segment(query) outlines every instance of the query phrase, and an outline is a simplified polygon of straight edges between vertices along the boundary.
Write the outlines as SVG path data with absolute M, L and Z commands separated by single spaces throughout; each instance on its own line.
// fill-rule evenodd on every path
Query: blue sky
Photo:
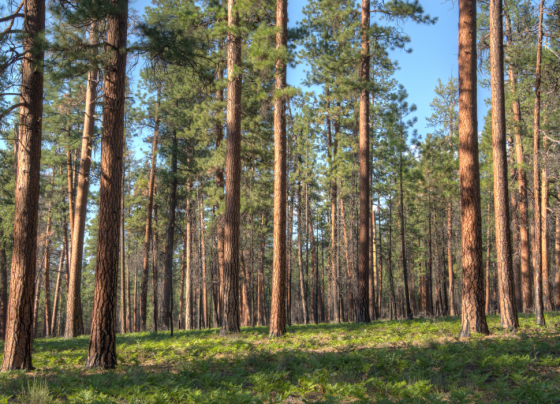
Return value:
M 451 74 L 457 77 L 458 29 L 458 5 L 449 0 L 419 0 L 425 11 L 432 17 L 439 17 L 436 25 L 418 25 L 409 21 L 404 25 L 404 29 L 411 39 L 409 47 L 413 49 L 413 53 L 406 53 L 402 50 L 398 50 L 391 53 L 391 57 L 399 62 L 400 70 L 395 73 L 396 79 L 404 85 L 409 95 L 409 102 L 418 106 L 415 116 L 419 119 L 415 126 L 421 136 L 429 132 L 426 126 L 426 118 L 431 115 L 430 103 L 435 96 L 434 89 L 440 77 L 444 83 Z M 294 27 L 303 17 L 302 9 L 307 4 L 307 0 L 288 0 L 289 27 Z M 309 66 L 301 64 L 294 68 L 289 68 L 287 82 L 293 86 L 301 86 L 301 82 L 305 76 L 305 71 Z M 479 88 L 478 101 L 479 131 L 482 130 L 485 115 L 488 109 L 484 101 L 490 95 L 488 90 Z M 146 6 L 150 6 L 151 0 L 138 0 L 131 4 L 142 15 Z M 141 61 L 136 70 L 143 65 Z M 479 73 L 479 80 L 482 78 Z

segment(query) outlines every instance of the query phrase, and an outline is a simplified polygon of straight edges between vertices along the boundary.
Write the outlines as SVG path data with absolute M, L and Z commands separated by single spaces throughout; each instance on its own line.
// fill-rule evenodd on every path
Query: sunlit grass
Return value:
M 284 402 L 293 403 L 315 402 L 406 403 L 423 402 L 484 403 L 488 402 L 557 403 L 560 398 L 560 337 L 555 325 L 560 323 L 560 314 L 547 313 L 547 328 L 536 328 L 533 315 L 522 315 L 520 331 L 513 335 L 501 330 L 498 316 L 488 317 L 492 336 L 475 336 L 467 341 L 458 338 L 460 318 L 419 319 L 408 321 L 387 321 L 368 324 L 327 324 L 290 327 L 286 336 L 276 339 L 268 339 L 268 327 L 244 328 L 239 336 L 219 337 L 217 329 L 196 331 L 176 331 L 173 338 L 167 332 L 120 335 L 117 342 L 119 366 L 115 371 L 84 370 L 88 344 L 88 336 L 67 340 L 59 338 L 35 340 L 33 361 L 37 371 L 26 373 L 22 371 L 0 374 L 0 403 L 22 402 L 22 394 L 35 380 L 46 380 L 51 402 L 86 403 L 240 403 Z

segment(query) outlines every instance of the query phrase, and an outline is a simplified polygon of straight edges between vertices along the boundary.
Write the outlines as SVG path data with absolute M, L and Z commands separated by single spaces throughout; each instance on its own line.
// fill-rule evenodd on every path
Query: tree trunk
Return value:
M 90 181 L 91 153 L 91 147 L 95 121 L 95 101 L 97 97 L 97 90 L 98 74 L 97 70 L 91 70 L 88 74 L 82 142 L 81 146 L 79 176 L 77 185 L 75 214 L 70 213 L 70 233 L 71 247 L 68 252 L 70 265 L 69 272 L 66 317 L 65 338 L 74 338 L 84 333 L 81 303 L 81 294 L 82 272 L 84 238 L 87 213 L 87 203 Z M 91 23 L 90 28 L 90 43 L 93 47 L 97 42 L 96 23 Z M 70 191 L 69 196 L 69 212 L 72 212 L 71 195 Z
M 549 278 L 550 275 L 548 255 L 548 210 L 549 186 L 546 163 L 543 163 L 543 166 L 541 178 L 542 187 L 541 210 L 542 236 L 542 268 L 543 298 L 544 311 L 552 311 L 552 307 L 551 300 L 552 296 Z M 546 138 L 543 138 L 543 150 L 547 150 Z
M 273 231 L 273 262 L 272 295 L 270 325 L 270 335 L 274 337 L 282 336 L 286 331 L 286 308 L 285 304 L 286 288 L 286 215 L 287 193 L 287 151 L 286 128 L 286 99 L 281 93 L 286 86 L 286 64 L 283 57 L 279 57 L 276 62 L 275 88 L 277 93 L 274 102 L 274 208 Z M 276 0 L 276 52 L 285 52 L 287 45 L 287 23 L 288 17 L 287 0 Z
M 337 130 L 335 129 L 334 138 L 331 139 L 330 126 L 330 121 L 327 117 L 327 127 L 328 145 L 331 152 L 329 157 L 330 163 L 330 176 L 331 174 L 330 185 L 331 213 L 331 284 L 332 309 L 333 311 L 332 322 L 336 324 L 340 323 L 340 313 L 338 284 L 337 273 L 338 258 L 336 252 L 338 242 L 337 237 L 338 233 L 337 226 L 336 208 L 337 202 L 337 184 L 335 179 L 334 164 L 337 153 Z
M 174 240 L 175 230 L 175 214 L 177 199 L 176 200 L 177 188 L 177 139 L 176 132 L 173 130 L 171 165 L 171 181 L 169 195 L 169 206 L 167 232 L 167 239 L 165 251 L 165 262 L 163 284 L 163 299 L 162 303 L 163 317 L 163 323 L 171 330 L 172 314 L 171 310 L 172 288 L 173 264 L 173 255 L 175 248 Z
M 207 295 L 206 251 L 205 246 L 205 235 L 204 228 L 205 230 L 204 213 L 203 198 L 202 193 L 199 200 L 200 218 L 200 241 L 201 255 L 202 277 L 201 283 L 202 291 L 202 317 L 203 321 L 202 328 L 209 328 L 208 306 L 207 305 L 208 300 Z
M 342 196 L 340 199 L 340 213 L 342 222 L 341 225 L 343 230 L 343 234 L 345 247 L 345 254 L 347 271 L 348 285 L 348 312 L 351 312 L 354 305 L 354 299 L 352 287 L 352 273 L 350 259 L 350 255 L 348 239 L 347 235 L 346 226 L 344 206 L 344 202 Z M 367 321 L 365 320 L 360 320 L 360 317 L 358 317 L 357 321 Z M 360 301 L 355 303 L 359 306 Z
M 156 203 L 153 208 L 153 217 L 152 238 L 152 290 L 153 322 L 153 326 L 155 331 L 157 331 L 158 325 L 158 316 L 159 312 L 158 305 L 158 261 L 159 247 L 158 224 L 158 206 Z M 157 196 L 157 187 L 154 192 Z M 142 304 L 140 301 L 140 305 Z
M 434 314 L 433 308 L 432 291 L 432 225 L 431 227 L 432 219 L 431 192 L 429 192 L 428 211 L 428 247 L 426 265 L 426 273 L 424 277 L 424 285 L 423 296 L 424 300 L 423 304 L 426 316 L 433 316 Z
M 89 350 L 86 367 L 91 368 L 95 367 L 114 368 L 117 362 L 115 329 L 116 325 L 117 283 L 119 252 L 120 205 L 122 165 L 123 154 L 126 64 L 126 53 L 121 50 L 126 48 L 127 36 L 128 0 L 112 0 L 111 3 L 120 10 L 107 18 L 107 42 L 111 51 L 110 67 L 106 69 L 106 75 L 104 81 L 104 102 L 101 169 L 99 203 L 99 223 L 96 262 L 96 270 L 93 315 Z
M 249 282 L 248 271 L 245 264 L 244 255 L 242 250 L 241 255 L 241 266 L 243 279 L 242 288 L 242 308 L 243 306 L 241 321 L 241 325 L 247 327 L 251 326 L 251 312 L 249 300 Z
M 121 212 L 120 245 L 120 266 L 121 300 L 121 333 L 127 333 L 126 318 L 126 309 L 125 278 L 125 269 L 126 267 L 125 258 L 125 207 L 124 199 L 125 197 L 125 179 L 126 177 L 124 163 L 123 164 L 122 183 L 123 190 L 121 194 Z
M 7 322 L 8 295 L 7 290 L 8 286 L 7 271 L 7 261 L 4 236 L 2 231 L 0 227 L 0 340 L 4 340 Z M 0 226 L 1 224 L 1 217 L 0 219 Z
M 370 246 L 369 233 L 369 212 L 370 208 L 369 193 L 369 176 L 370 172 L 369 165 L 369 93 L 367 88 L 362 88 L 360 94 L 359 123 L 359 178 L 360 200 L 358 248 L 358 270 L 357 279 L 358 287 L 356 300 L 357 322 L 370 322 L 369 305 L 369 270 L 368 255 Z M 370 63 L 369 46 L 370 6 L 370 0 L 362 0 L 361 23 L 361 51 L 360 78 L 365 87 L 369 81 L 369 67 Z
M 372 321 L 378 318 L 378 314 L 376 308 L 376 292 L 378 284 L 377 279 L 377 258 L 376 237 L 375 214 L 375 210 L 371 209 L 371 221 L 370 232 L 371 238 L 370 242 L 371 248 L 370 247 L 371 259 L 370 257 L 371 267 L 368 283 L 369 301 L 369 314 Z
M 184 309 L 185 305 L 185 290 L 186 262 L 187 238 L 187 234 L 185 229 L 183 240 L 183 248 L 181 264 L 180 294 L 179 309 L 179 329 L 185 329 L 185 313 Z M 214 326 L 216 327 L 216 323 Z
M 450 315 L 455 317 L 456 313 L 454 294 L 454 283 L 453 262 L 452 239 L 452 204 L 449 200 L 447 208 L 447 244 L 448 266 L 448 291 L 449 297 Z
M 390 319 L 397 319 L 397 306 L 392 267 L 392 204 L 392 196 L 389 201 L 389 227 L 388 244 L 388 273 L 390 292 Z
M 490 212 L 490 203 L 488 203 L 487 224 L 487 249 L 486 260 L 485 283 L 485 313 L 490 315 L 491 309 L 491 284 L 490 280 L 491 250 L 491 229 L 490 225 L 491 221 Z
M 152 213 L 156 179 L 155 177 L 157 162 L 157 155 L 159 132 L 159 123 L 160 125 L 159 113 L 161 94 L 161 85 L 158 83 L 157 93 L 156 98 L 154 131 L 152 139 L 152 144 L 151 161 L 148 188 L 148 200 L 146 216 L 146 221 L 143 251 L 142 280 L 140 309 L 141 313 L 142 330 L 146 330 L 147 312 L 147 301 L 149 277 L 149 253 L 150 239 L 152 231 Z
M 128 307 L 127 312 L 128 317 L 127 319 L 129 332 L 132 332 L 134 328 L 133 329 L 132 318 L 133 318 L 132 314 L 132 310 L 130 287 L 130 271 L 129 264 L 130 260 L 128 252 L 128 246 L 126 246 L 127 250 L 126 255 L 126 290 Z
M 402 153 L 401 151 L 400 162 L 400 210 L 399 214 L 401 219 L 401 246 L 402 266 L 403 272 L 404 294 L 404 301 L 407 319 L 413 319 L 409 298 L 408 273 L 407 268 L 406 251 L 405 228 L 404 202 L 403 183 Z
M 534 208 L 534 243 L 533 248 L 535 304 L 536 325 L 545 326 L 543 299 L 542 262 L 545 257 L 541 257 L 542 239 L 542 220 L 541 216 L 540 185 L 539 151 L 540 129 L 540 120 L 541 66 L 541 59 L 543 35 L 543 16 L 544 0 L 540 0 L 539 15 L 538 38 L 536 67 L 534 121 L 533 125 L 534 129 L 533 160 L 533 172 L 534 176 L 533 180 Z
M 556 270 L 554 290 L 555 299 L 555 309 L 558 311 L 560 308 L 560 215 L 557 215 L 556 220 L 555 245 L 555 264 Z
M 43 103 L 43 70 L 42 65 L 44 54 L 39 37 L 45 29 L 45 0 L 29 0 L 25 3 L 23 29 L 26 34 L 23 39 L 23 53 L 27 56 L 21 60 L 21 70 L 22 81 L 20 101 L 25 104 L 20 107 L 17 166 L 15 192 L 14 225 L 10 289 L 4 355 L 1 371 L 20 369 L 32 370 L 32 314 L 34 298 L 34 287 L 36 268 L 38 211 L 40 185 L 40 171 Z
M 261 252 L 260 256 L 261 260 L 259 270 L 257 283 L 258 305 L 257 326 L 265 326 L 265 305 L 264 282 L 264 270 L 265 248 L 265 239 L 262 235 L 261 242 Z M 263 228 L 266 226 L 263 212 L 261 221 Z
M 516 74 L 513 61 L 510 60 L 508 74 L 513 100 L 512 104 L 514 125 L 516 162 L 517 162 L 519 198 L 519 227 L 520 249 L 522 292 L 522 308 L 523 312 L 528 312 L 532 306 L 531 272 L 531 268 L 529 264 L 529 257 L 528 210 L 527 187 L 527 179 L 524 167 L 524 160 L 522 139 L 521 132 L 522 128 L 520 103 L 516 88 L 517 84 Z M 507 46 L 512 46 L 511 39 L 512 35 L 510 17 L 506 15 Z
M 522 312 L 523 308 L 522 287 L 521 266 L 519 249 L 518 248 L 520 239 L 519 236 L 519 222 L 517 214 L 518 203 L 518 199 L 515 189 L 510 193 L 510 205 L 512 216 L 512 253 L 514 281 L 515 295 L 516 301 L 517 313 Z M 513 184 L 515 178 L 514 160 L 513 156 L 514 152 L 513 139 L 509 136 L 508 139 L 510 153 L 508 161 L 509 165 L 510 175 Z
M 306 214 L 308 227 L 308 231 L 310 243 L 310 251 L 312 262 L 312 277 L 313 279 L 311 283 L 312 287 L 311 307 L 313 322 L 315 324 L 319 324 L 318 309 L 319 278 L 318 273 L 318 260 L 317 251 L 315 243 L 313 224 L 310 206 L 308 198 L 306 198 Z
M 56 284 L 54 292 L 53 309 L 51 324 L 51 331 L 53 336 L 57 336 L 59 334 L 56 332 L 57 326 L 57 315 L 59 315 L 60 292 L 61 282 L 63 272 L 66 250 L 66 243 L 62 243 L 62 249 L 60 255 L 59 266 L 57 274 Z
M 499 297 L 501 320 L 502 327 L 509 330 L 517 330 L 518 325 L 517 309 L 515 295 L 512 255 L 509 202 L 507 155 L 506 146 L 506 129 L 504 79 L 503 28 L 502 21 L 502 0 L 490 0 L 490 43 L 492 114 L 493 169 L 494 185 L 495 229 L 496 242 L 497 268 L 500 292 Z
M 52 216 L 51 212 L 51 208 L 49 207 L 47 223 L 46 238 L 46 243 L 44 257 L 44 272 L 45 270 L 44 279 L 45 296 L 44 309 L 44 337 L 51 337 L 51 320 L 50 313 L 51 315 L 50 300 L 50 252 L 51 232 Z M 51 186 L 55 185 L 54 184 L 54 170 L 52 175 Z
M 459 0 L 459 164 L 461 207 L 462 259 L 463 275 L 462 290 L 462 323 L 460 336 L 467 337 L 473 332 L 489 334 L 484 311 L 481 221 L 479 169 L 478 151 L 477 106 L 476 38 L 476 0 Z
M 192 256 L 192 212 L 189 198 L 187 198 L 185 212 L 186 253 L 185 254 L 186 258 L 185 269 L 185 283 L 186 287 L 185 294 L 185 329 L 190 330 L 194 329 L 193 312 L 193 295 Z M 191 186 L 189 182 L 188 189 L 190 190 Z
M 292 239 L 293 235 L 293 222 L 294 198 L 292 194 L 291 202 L 289 205 L 289 210 L 287 231 L 286 235 L 287 255 L 287 275 L 286 286 L 287 284 L 286 299 L 287 325 L 290 326 L 292 325 L 292 317 L 291 313 L 292 307 L 292 247 L 293 243 Z
M 305 229 L 305 227 L 302 209 L 302 205 L 301 190 L 302 190 L 301 181 L 299 181 L 298 186 L 297 194 L 298 204 L 297 208 L 298 218 L 298 255 L 299 277 L 299 283 L 300 295 L 302 311 L 302 320 L 303 324 L 308 324 L 307 302 L 306 289 L 306 284 L 305 275 L 303 267 L 302 244 L 303 233 Z
M 222 322 L 221 335 L 239 332 L 240 328 L 238 287 L 239 281 L 239 239 L 241 168 L 241 104 L 242 76 L 237 70 L 241 62 L 241 36 L 236 32 L 239 25 L 239 15 L 235 9 L 236 0 L 228 0 L 228 48 L 227 63 L 228 67 L 227 108 L 226 170 L 227 174 L 226 181 L 226 190 L 224 234 L 224 262 Z

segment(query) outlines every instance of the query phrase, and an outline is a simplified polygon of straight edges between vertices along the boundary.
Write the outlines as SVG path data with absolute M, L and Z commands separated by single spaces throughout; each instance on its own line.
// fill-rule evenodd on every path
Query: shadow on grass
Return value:
M 217 336 L 217 330 L 178 331 L 172 339 L 166 332 L 120 335 L 118 341 L 120 366 L 115 370 L 86 370 L 78 363 L 69 361 L 73 366 L 49 366 L 46 358 L 59 355 L 86 357 L 88 342 L 87 336 L 72 340 L 54 339 L 35 341 L 37 362 L 46 362 L 47 366 L 33 374 L 16 372 L 0 375 L 0 400 L 18 396 L 31 376 L 45 378 L 55 402 L 90 403 L 241 403 L 280 402 L 365 402 L 499 402 L 558 403 L 560 395 L 560 338 L 552 333 L 530 334 L 525 329 L 515 336 L 474 337 L 469 340 L 448 339 L 439 341 L 437 323 L 447 325 L 453 332 L 460 324 L 457 318 L 442 319 L 418 319 L 411 321 L 378 322 L 371 324 L 326 324 L 289 327 L 287 338 L 273 339 L 264 338 L 268 332 L 268 327 L 244 328 L 239 335 L 223 338 Z M 427 343 L 388 346 L 375 343 L 376 332 L 390 334 L 420 327 L 428 335 Z M 308 348 L 305 344 L 318 333 L 324 334 L 325 344 Z M 356 347 L 332 347 L 342 337 L 356 343 Z M 499 322 L 499 317 L 488 317 L 491 323 Z M 139 361 L 139 351 L 145 354 Z

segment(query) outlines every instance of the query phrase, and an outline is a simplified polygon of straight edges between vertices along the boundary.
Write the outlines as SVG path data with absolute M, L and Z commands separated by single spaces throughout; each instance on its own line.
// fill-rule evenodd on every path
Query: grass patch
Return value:
M 501 330 L 499 316 L 488 316 L 491 333 L 490 337 L 476 336 L 467 340 L 459 339 L 460 319 L 456 317 L 375 322 L 370 324 L 326 324 L 290 327 L 286 336 L 276 339 L 268 339 L 268 327 L 244 328 L 239 335 L 219 338 L 217 329 L 194 331 L 177 331 L 172 339 L 167 332 L 118 335 L 117 345 L 119 365 L 116 370 L 85 370 L 84 366 L 88 345 L 88 336 L 67 340 L 56 338 L 35 340 L 34 345 L 34 372 L 20 371 L 0 374 L 0 403 L 32 402 L 23 400 L 36 382 L 48 396 L 38 403 L 197 403 L 389 403 L 560 403 L 560 334 L 556 326 L 560 321 L 560 314 L 547 313 L 547 327 L 539 328 L 534 325 L 534 316 L 521 315 L 519 333 L 511 334 Z

